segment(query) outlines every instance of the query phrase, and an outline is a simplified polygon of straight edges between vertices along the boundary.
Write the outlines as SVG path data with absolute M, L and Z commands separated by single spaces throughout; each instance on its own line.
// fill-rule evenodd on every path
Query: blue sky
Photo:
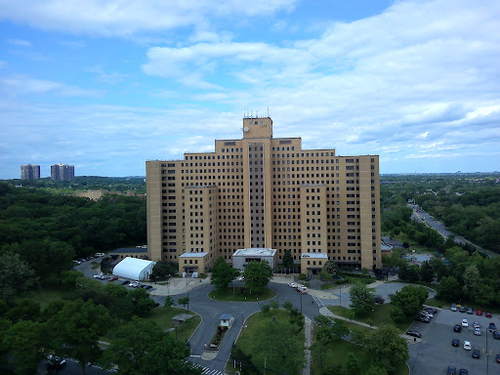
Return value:
M 186 0 L 182 1 L 81 0 L 0 0 L 0 179 L 20 178 L 20 164 L 40 164 L 42 177 L 49 176 L 51 163 L 75 164 L 75 175 L 125 176 L 145 174 L 145 159 L 181 159 L 183 151 L 209 151 L 214 149 L 214 139 L 241 138 L 241 119 L 245 113 L 265 115 L 269 106 L 275 137 L 302 136 L 303 148 L 335 148 L 339 155 L 380 154 L 381 173 L 475 172 L 500 170 L 500 1 L 492 0 L 391 1 L 387 0 L 326 1 L 318 0 Z

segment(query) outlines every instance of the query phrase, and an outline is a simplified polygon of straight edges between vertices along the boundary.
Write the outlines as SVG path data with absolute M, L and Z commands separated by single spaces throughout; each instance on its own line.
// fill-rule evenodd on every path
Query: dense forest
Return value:
M 107 190 L 115 192 L 120 192 L 124 193 L 128 191 L 134 191 L 138 194 L 144 194 L 146 191 L 146 183 L 144 177 L 110 177 L 88 176 L 77 176 L 73 181 L 53 181 L 49 178 L 44 178 L 30 181 L 16 179 L 12 180 L 8 180 L 8 182 L 17 186 L 28 187 L 42 189 L 54 190 L 58 193 L 70 193 L 78 191 L 97 190 Z
M 415 203 L 436 218 L 444 222 L 449 229 L 485 249 L 500 253 L 500 182 L 500 173 L 494 174 L 464 174 L 442 175 L 399 175 L 381 176 L 381 205 L 383 212 L 396 207 L 404 207 L 408 199 L 414 199 Z

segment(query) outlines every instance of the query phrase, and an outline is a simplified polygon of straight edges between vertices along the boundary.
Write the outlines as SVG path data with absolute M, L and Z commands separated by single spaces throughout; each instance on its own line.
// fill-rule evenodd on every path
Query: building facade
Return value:
M 40 179 L 40 166 L 38 165 L 33 165 L 30 164 L 26 165 L 21 165 L 20 169 L 21 175 L 21 180 L 31 180 Z
M 55 164 L 51 165 L 51 179 L 54 181 L 70 181 L 74 179 L 75 175 L 74 170 L 74 166 L 72 165 L 66 165 L 59 163 L 60 164 Z
M 147 193 L 147 219 L 148 253 L 150 259 L 178 262 L 182 254 L 194 252 L 207 253 L 205 264 L 206 272 L 218 256 L 223 256 L 229 263 L 235 250 L 245 248 L 275 248 L 278 265 L 286 251 L 290 251 L 295 261 L 300 264 L 302 253 L 321 253 L 343 266 L 360 267 L 370 269 L 381 266 L 379 160 L 379 155 L 337 156 L 334 149 L 302 150 L 301 138 L 273 138 L 273 121 L 270 117 L 254 118 L 243 118 L 242 139 L 215 140 L 214 152 L 185 153 L 182 160 L 160 161 L 146 161 Z

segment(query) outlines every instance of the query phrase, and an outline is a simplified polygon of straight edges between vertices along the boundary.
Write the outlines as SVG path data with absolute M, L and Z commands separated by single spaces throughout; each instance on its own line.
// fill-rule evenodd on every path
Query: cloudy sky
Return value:
M 0 179 L 20 178 L 20 164 L 40 164 L 42 177 L 50 176 L 50 165 L 59 162 L 75 165 L 76 175 L 124 176 L 145 175 L 145 159 L 181 159 L 183 151 L 211 151 L 216 139 L 240 138 L 243 114 L 267 115 L 268 107 L 274 122 L 274 137 L 301 136 L 304 148 L 335 148 L 340 155 L 380 154 L 381 173 L 467 172 L 500 170 L 500 2 L 496 0 L 195 0 L 173 1 L 99 0 L 0 0 Z

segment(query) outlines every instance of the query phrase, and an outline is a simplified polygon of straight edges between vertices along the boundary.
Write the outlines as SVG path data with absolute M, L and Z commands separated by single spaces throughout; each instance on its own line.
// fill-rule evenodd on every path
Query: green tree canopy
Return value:
M 240 273 L 237 269 L 231 267 L 225 260 L 222 256 L 219 256 L 214 263 L 211 270 L 212 274 L 211 279 L 211 284 L 215 285 L 216 289 L 226 288 L 228 285 L 230 283 L 238 277 Z
M 374 299 L 374 294 L 370 291 L 368 289 L 365 284 L 356 283 L 351 286 L 350 292 L 350 299 L 351 303 L 350 307 L 354 310 L 356 316 L 365 316 L 372 312 L 375 304 Z
M 407 318 L 414 317 L 420 310 L 423 304 L 428 297 L 428 292 L 426 288 L 422 286 L 408 285 L 397 292 L 391 297 L 391 301 L 393 305 L 400 309 Z
M 297 375 L 301 373 L 304 361 L 304 339 L 303 335 L 296 332 L 293 326 L 289 321 L 283 320 L 283 321 L 273 318 L 259 330 L 258 339 L 254 342 L 253 351 L 257 356 L 259 354 L 267 356 L 267 367 L 273 371 L 288 375 Z
M 88 363 L 96 363 L 101 356 L 101 352 L 98 345 L 98 341 L 108 330 L 111 326 L 112 321 L 106 308 L 102 306 L 95 306 L 92 300 L 85 302 L 81 300 L 74 300 L 76 301 L 66 302 L 60 311 L 59 311 L 48 320 L 47 325 L 48 329 L 47 331 L 49 347 L 51 347 L 57 355 L 74 358 L 79 362 L 83 372 L 85 373 L 85 365 Z
M 368 349 L 373 362 L 375 366 L 386 369 L 388 374 L 395 374 L 396 369 L 407 361 L 409 357 L 409 353 L 406 340 L 400 337 L 398 330 L 393 326 L 388 325 L 379 327 L 372 336 L 372 337 L 368 345 Z
M 260 262 L 254 261 L 249 262 L 244 272 L 245 286 L 251 290 L 253 290 L 258 293 L 262 291 L 266 287 L 273 276 L 273 271 L 269 264 L 265 259 Z
M 189 350 L 185 345 L 178 341 L 170 334 L 164 332 L 152 321 L 134 317 L 130 322 L 116 330 L 116 338 L 104 352 L 102 361 L 105 366 L 111 363 L 118 365 L 121 374 L 132 375 L 148 375 L 152 374 L 163 375 L 194 375 L 201 374 L 201 369 L 196 369 L 186 360 L 189 355 Z
M 286 250 L 284 254 L 282 260 L 283 267 L 287 268 L 285 269 L 290 269 L 294 267 L 295 264 L 294 261 L 293 257 L 290 250 Z
M 37 279 L 32 269 L 22 260 L 18 254 L 2 251 L 0 253 L 0 298 L 6 301 L 10 301 L 16 294 L 24 292 L 34 287 L 37 283 Z

